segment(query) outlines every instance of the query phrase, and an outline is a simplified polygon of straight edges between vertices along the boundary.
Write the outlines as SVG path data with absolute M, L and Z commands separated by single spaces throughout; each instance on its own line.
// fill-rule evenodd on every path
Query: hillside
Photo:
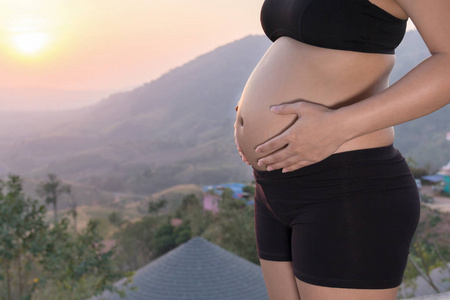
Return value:
M 16 173 L 33 180 L 42 179 L 50 172 L 56 173 L 59 177 L 83 186 L 88 186 L 114 193 L 138 194 L 144 196 L 178 184 L 215 184 L 223 182 L 251 180 L 251 168 L 241 162 L 233 141 L 234 107 L 250 74 L 271 43 L 266 37 L 252 35 L 215 49 L 167 72 L 159 78 L 130 91 L 113 94 L 95 105 L 67 112 L 11 113 L 0 115 L 0 173 L 5 175 L 9 172 Z M 411 156 L 422 165 L 428 162 L 436 169 L 448 161 L 449 142 L 445 140 L 445 133 L 450 130 L 448 118 L 450 108 L 447 107 L 430 115 L 396 127 L 396 140 L 394 145 L 406 156 Z M 430 54 L 415 30 L 407 33 L 397 52 L 397 62 L 391 77 L 391 84 Z

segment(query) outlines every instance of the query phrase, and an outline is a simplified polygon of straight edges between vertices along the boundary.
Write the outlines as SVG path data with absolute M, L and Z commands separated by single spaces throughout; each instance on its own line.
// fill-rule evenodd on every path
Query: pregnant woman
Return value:
M 402 154 L 393 146 L 394 134 L 393 126 L 424 116 L 448 104 L 450 95 L 450 0 L 265 0 L 261 9 L 261 25 L 272 44 L 251 74 L 236 108 L 235 141 L 242 159 L 252 167 L 256 183 L 255 202 L 255 229 L 258 254 L 270 300 L 376 300 L 395 299 L 406 267 L 410 246 L 420 216 L 420 201 L 414 178 Z M 389 76 L 395 62 L 395 50 L 404 37 L 408 17 L 413 21 L 432 55 L 390 87 Z

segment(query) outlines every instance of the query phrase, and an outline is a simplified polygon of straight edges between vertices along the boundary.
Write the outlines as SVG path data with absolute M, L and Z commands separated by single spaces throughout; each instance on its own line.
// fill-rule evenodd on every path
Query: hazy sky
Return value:
M 260 10 L 264 0 L 88 0 L 0 0 L 0 109 L 17 108 L 33 108 L 58 107 L 57 100 L 60 94 L 68 97 L 61 96 L 60 107 L 77 106 L 73 97 L 68 96 L 72 90 L 79 93 L 79 104 L 96 102 L 99 97 L 105 96 L 114 91 L 130 89 L 156 78 L 163 73 L 217 47 L 251 34 L 264 34 L 260 24 Z M 49 93 L 53 95 L 55 100 L 49 100 Z

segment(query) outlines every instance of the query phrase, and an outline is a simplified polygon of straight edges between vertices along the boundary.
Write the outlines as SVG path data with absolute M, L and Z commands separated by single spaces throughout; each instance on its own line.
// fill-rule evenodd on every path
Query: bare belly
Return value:
M 284 36 L 276 40 L 267 51 L 250 76 L 242 93 L 236 117 L 237 118 L 236 137 L 245 155 L 254 168 L 260 170 L 266 169 L 257 165 L 257 160 L 269 153 L 258 154 L 254 150 L 257 146 L 282 132 L 290 126 L 296 119 L 296 115 L 278 115 L 270 111 L 270 106 L 302 99 L 323 105 L 333 109 L 352 104 L 378 93 L 387 88 L 389 84 L 388 79 L 395 62 L 395 55 L 355 52 L 315 47 Z M 394 130 L 392 126 L 384 129 L 349 140 L 338 148 L 335 153 L 359 149 L 385 146 L 394 142 Z

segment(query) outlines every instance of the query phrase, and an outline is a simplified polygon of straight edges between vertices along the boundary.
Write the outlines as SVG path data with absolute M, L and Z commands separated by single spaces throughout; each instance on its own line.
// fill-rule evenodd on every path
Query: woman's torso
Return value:
M 382 91 L 389 86 L 389 76 L 395 62 L 395 55 L 380 53 L 370 53 L 323 48 L 304 43 L 287 36 L 281 36 L 269 48 L 251 74 L 242 93 L 237 114 L 236 137 L 245 155 L 255 169 L 264 170 L 266 169 L 257 165 L 257 160 L 269 153 L 258 154 L 253 150 L 259 145 L 286 130 L 296 119 L 297 115 L 278 115 L 270 111 L 270 106 L 295 100 L 304 100 L 321 104 L 330 108 L 337 108 L 355 103 Z M 392 126 L 347 141 L 338 148 L 335 153 L 359 149 L 385 146 L 394 143 L 394 130 Z M 392 14 L 388 18 L 395 17 L 406 19 L 408 15 L 392 0 L 370 0 L 378 7 L 372 7 L 383 15 Z M 328 124 L 331 128 L 334 124 Z
M 253 151 L 259 145 L 287 129 L 296 120 L 296 115 L 278 115 L 270 111 L 270 106 L 291 101 L 297 99 L 318 103 L 331 108 L 336 108 L 357 102 L 380 92 L 389 86 L 388 79 L 395 62 L 395 56 L 377 53 L 368 53 L 322 48 L 303 43 L 286 36 L 282 36 L 271 45 L 251 74 L 242 93 L 237 114 L 237 121 L 236 136 L 244 153 L 254 168 L 261 170 L 266 169 L 257 165 L 257 160 L 269 153 L 259 154 Z M 341 145 L 335 153 L 345 151 L 383 146 L 393 143 L 394 137 L 393 126 L 352 139 Z

